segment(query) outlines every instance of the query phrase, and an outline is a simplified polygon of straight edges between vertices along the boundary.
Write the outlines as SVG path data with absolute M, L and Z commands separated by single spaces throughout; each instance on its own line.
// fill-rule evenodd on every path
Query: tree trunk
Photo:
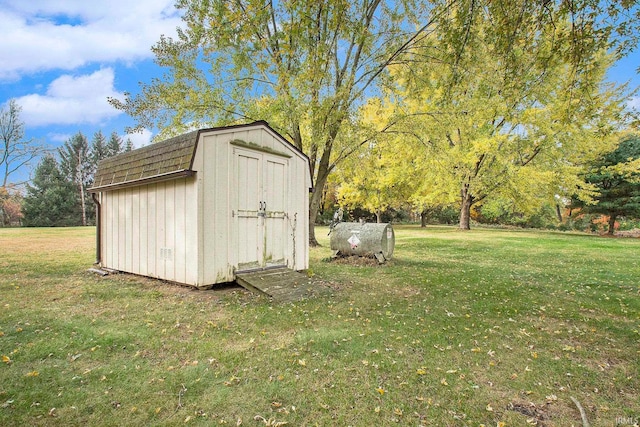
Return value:
M 83 158 L 83 154 L 80 149 L 77 154 L 78 164 L 77 163 L 76 175 L 78 182 L 81 203 L 82 215 L 82 225 L 85 226 L 87 225 L 86 214 L 86 209 L 85 194 L 83 178 L 82 169 Z
M 82 225 L 85 226 L 87 225 L 86 216 L 86 206 L 84 194 L 84 187 L 82 181 L 79 185 L 80 194 L 81 198 L 82 220 Z
M 309 245 L 312 247 L 320 246 L 315 236 L 315 224 L 320 208 L 322 202 L 324 189 L 333 166 L 330 166 L 330 159 L 332 148 L 332 142 L 337 134 L 339 123 L 337 123 L 336 126 L 335 131 L 329 132 L 329 138 L 327 142 L 325 142 L 323 152 L 319 162 L 315 181 L 310 203 L 309 216 Z
M 563 221 L 561 210 L 559 204 L 556 204 L 555 209 L 556 207 L 556 213 L 558 221 L 561 222 Z
M 469 184 L 464 184 L 461 193 L 461 205 L 459 223 L 459 230 L 470 230 L 470 211 L 474 200 L 473 196 L 469 193 Z
M 617 216 L 618 215 L 612 214 L 609 217 L 608 226 L 608 230 L 607 234 L 611 236 L 613 236 L 615 231 L 615 223 Z
M 321 163 L 313 191 L 310 199 L 309 218 L 309 244 L 313 247 L 320 246 L 315 235 L 315 223 L 319 212 L 322 199 L 323 190 L 327 181 L 328 175 L 329 173 L 328 168 L 322 168 L 322 163 Z
M 376 221 L 379 225 L 382 221 L 381 220 L 381 212 L 380 210 L 376 210 Z
M 427 226 L 427 212 L 428 211 L 424 210 L 420 213 L 421 225 L 421 227 L 424 228 Z

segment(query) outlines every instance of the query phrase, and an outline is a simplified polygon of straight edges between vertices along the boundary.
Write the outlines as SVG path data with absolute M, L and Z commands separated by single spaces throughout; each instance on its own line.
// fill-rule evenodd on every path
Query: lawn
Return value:
M 390 425 L 429 426 L 583 426 L 577 401 L 592 426 L 632 425 L 640 420 L 640 240 L 560 233 L 477 229 L 466 233 L 449 228 L 396 227 L 395 259 L 383 267 L 355 262 L 329 262 L 327 229 L 318 229 L 324 247 L 311 250 L 310 274 L 330 287 L 332 292 L 295 304 L 277 304 L 236 287 L 227 286 L 208 291 L 195 291 L 178 286 L 124 274 L 102 277 L 86 272 L 95 258 L 93 228 L 48 229 L 0 229 L 0 426 L 49 425 L 77 426 L 98 425 L 285 425 L 354 426 Z

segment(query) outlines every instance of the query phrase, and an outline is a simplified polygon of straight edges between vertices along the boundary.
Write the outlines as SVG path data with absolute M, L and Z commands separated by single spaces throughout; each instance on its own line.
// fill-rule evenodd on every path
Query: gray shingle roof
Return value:
M 156 181 L 166 178 L 191 175 L 193 173 L 192 168 L 198 137 L 198 131 L 194 131 L 167 140 L 109 158 L 100 161 L 94 179 L 94 183 L 90 191 L 95 192 L 142 184 L 148 182 Z

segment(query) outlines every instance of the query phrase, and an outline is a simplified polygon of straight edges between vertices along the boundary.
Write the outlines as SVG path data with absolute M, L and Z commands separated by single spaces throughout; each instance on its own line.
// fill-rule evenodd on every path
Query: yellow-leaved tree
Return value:
M 508 198 L 524 210 L 535 208 L 544 200 L 552 200 L 555 195 L 570 195 L 578 191 L 589 192 L 590 187 L 582 182 L 579 173 L 586 164 L 613 146 L 615 129 L 623 119 L 623 89 L 605 83 L 605 74 L 613 59 L 606 51 L 606 43 L 583 46 L 580 53 L 586 56 L 579 61 L 573 61 L 571 32 L 573 23 L 569 20 L 552 19 L 521 0 L 511 4 L 521 13 L 515 14 L 500 1 L 487 3 L 481 8 L 475 1 L 463 2 L 443 12 L 441 25 L 422 40 L 421 48 L 412 53 L 413 62 L 408 60 L 392 70 L 404 95 L 404 102 L 398 105 L 405 115 L 405 125 L 413 131 L 415 138 L 402 139 L 409 152 L 417 152 L 417 162 L 422 168 L 415 178 L 423 181 L 413 198 L 426 203 L 433 199 L 458 200 L 460 211 L 459 228 L 469 230 L 471 209 L 492 198 Z M 421 60 L 426 57 L 432 58 L 428 64 Z

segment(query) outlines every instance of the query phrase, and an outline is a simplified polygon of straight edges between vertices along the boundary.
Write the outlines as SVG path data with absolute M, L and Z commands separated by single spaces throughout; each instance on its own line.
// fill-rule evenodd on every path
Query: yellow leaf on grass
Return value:
M 448 383 L 445 378 L 442 378 L 440 382 L 442 385 L 447 386 L 448 386 Z
M 427 372 L 426 371 L 424 368 L 419 368 L 421 369 L 417 369 L 416 373 L 419 375 L 426 375 Z
M 299 365 L 302 366 L 306 366 L 306 360 L 304 359 L 299 359 L 298 362 Z
M 31 371 L 26 374 L 27 377 L 35 377 L 39 375 L 39 372 L 37 371 Z
M 10 364 L 12 362 L 10 358 L 8 356 L 4 355 L 2 355 L 2 362 L 7 363 L 5 364 Z
M 380 387 L 375 390 L 381 395 L 384 395 L 385 391 L 383 388 Z

